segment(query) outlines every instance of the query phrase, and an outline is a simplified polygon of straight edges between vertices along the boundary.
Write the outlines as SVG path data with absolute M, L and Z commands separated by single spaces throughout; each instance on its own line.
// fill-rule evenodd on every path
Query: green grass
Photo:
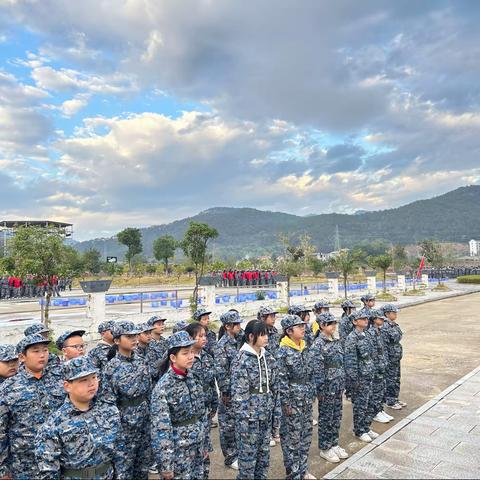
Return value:
M 465 276 L 461 276 L 457 277 L 457 282 L 459 283 L 472 284 L 480 284 L 480 275 L 463 275 Z
M 387 292 L 381 292 L 381 293 L 376 295 L 376 300 L 385 301 L 389 301 L 389 302 L 393 301 L 397 301 L 397 297 Z
M 423 296 L 425 295 L 425 291 L 416 289 L 414 290 L 408 290 L 404 292 L 403 293 L 404 296 Z

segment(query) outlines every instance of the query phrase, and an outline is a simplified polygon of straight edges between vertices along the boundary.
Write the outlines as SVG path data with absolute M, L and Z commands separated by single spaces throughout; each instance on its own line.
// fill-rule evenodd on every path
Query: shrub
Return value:
M 458 283 L 475 284 L 480 284 L 480 275 L 463 275 L 465 276 L 461 276 L 457 277 L 457 281 Z
M 259 300 L 265 300 L 266 296 L 264 291 L 257 291 L 256 294 L 256 299 Z

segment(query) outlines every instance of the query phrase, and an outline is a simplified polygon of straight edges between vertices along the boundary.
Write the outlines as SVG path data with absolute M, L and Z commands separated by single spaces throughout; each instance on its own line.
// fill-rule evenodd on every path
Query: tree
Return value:
M 309 266 L 313 274 L 313 275 L 317 276 L 324 271 L 328 263 L 327 261 L 319 259 L 315 257 L 311 257 L 309 260 Z
M 185 234 L 184 238 L 181 244 L 182 249 L 186 257 L 190 259 L 194 267 L 195 279 L 195 287 L 193 293 L 193 302 L 196 307 L 198 300 L 198 286 L 200 277 L 203 275 L 207 254 L 207 249 L 209 241 L 217 237 L 218 237 L 218 231 L 207 224 L 196 222 L 191 222 Z
M 404 246 L 402 245 L 394 245 L 392 251 L 393 262 L 393 266 L 395 270 L 398 270 L 404 267 L 408 264 L 408 259 L 406 251 Z
M 341 274 L 343 281 L 345 298 L 347 298 L 348 277 L 358 268 L 359 262 L 359 257 L 358 253 L 347 250 L 342 250 L 334 257 L 330 261 L 330 265 L 337 271 Z
M 440 243 L 432 239 L 427 239 L 420 242 L 419 246 L 421 255 L 425 257 L 427 263 L 436 269 L 441 269 L 444 265 L 444 257 Z M 441 285 L 441 282 L 438 283 Z
M 178 242 L 170 235 L 164 235 L 154 240 L 153 245 L 153 253 L 156 260 L 164 263 L 164 269 L 165 273 L 169 274 L 169 259 L 174 257 L 175 251 L 178 247 Z
M 300 275 L 302 273 L 304 265 L 300 260 L 304 258 L 304 254 L 302 248 L 293 244 L 292 235 L 286 234 L 279 234 L 278 238 L 284 249 L 283 257 L 277 262 L 277 270 L 287 277 L 287 290 L 288 294 L 287 298 L 288 305 L 290 305 L 290 298 L 289 294 L 290 290 L 290 282 L 292 277 Z
M 373 257 L 369 257 L 369 263 L 372 267 L 377 268 L 381 270 L 383 274 L 383 292 L 386 293 L 386 273 L 388 269 L 392 265 L 393 261 L 393 256 L 387 253 Z
M 102 264 L 101 259 L 101 254 L 98 250 L 91 248 L 93 249 L 86 250 L 83 255 L 84 271 L 94 274 L 100 273 Z
M 17 231 L 14 237 L 11 241 L 11 253 L 15 263 L 15 274 L 21 277 L 25 277 L 28 275 L 33 275 L 36 281 L 45 283 L 46 287 L 46 297 L 44 315 L 44 321 L 47 327 L 49 327 L 49 310 L 50 302 L 53 292 L 55 277 L 64 276 L 68 273 L 69 268 L 68 259 L 68 250 L 63 243 L 63 237 L 60 231 L 52 228 L 46 229 L 34 226 L 21 226 Z
M 143 251 L 142 240 L 142 236 L 140 230 L 136 228 L 129 227 L 125 229 L 117 234 L 117 238 L 119 242 L 127 247 L 127 251 L 125 257 L 129 265 L 129 271 L 131 270 L 132 260 L 135 255 L 139 254 Z
M 65 246 L 65 254 L 66 272 L 68 276 L 73 277 L 79 277 L 85 273 L 85 268 L 84 264 L 83 257 L 76 249 L 70 246 Z

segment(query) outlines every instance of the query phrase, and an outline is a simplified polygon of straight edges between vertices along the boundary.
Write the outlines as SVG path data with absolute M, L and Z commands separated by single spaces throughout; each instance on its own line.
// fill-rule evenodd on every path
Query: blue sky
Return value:
M 111 2 L 43 0 L 15 0 L 0 5 L 0 179 L 4 199 L 0 205 L 1 218 L 47 218 L 75 223 L 76 239 L 112 235 L 126 226 L 143 226 L 168 222 L 214 206 L 244 206 L 300 214 L 385 209 L 480 181 L 479 144 L 479 10 L 474 2 L 449 1 L 395 2 L 341 0 L 333 2 L 264 0 L 252 6 L 239 1 L 184 0 Z

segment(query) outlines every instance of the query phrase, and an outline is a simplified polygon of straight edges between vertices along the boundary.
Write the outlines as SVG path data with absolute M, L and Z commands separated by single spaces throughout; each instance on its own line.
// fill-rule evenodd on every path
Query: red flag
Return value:
M 422 273 L 422 271 L 425 265 L 425 258 L 426 257 L 422 256 L 419 267 L 417 271 L 417 278 L 420 278 Z

